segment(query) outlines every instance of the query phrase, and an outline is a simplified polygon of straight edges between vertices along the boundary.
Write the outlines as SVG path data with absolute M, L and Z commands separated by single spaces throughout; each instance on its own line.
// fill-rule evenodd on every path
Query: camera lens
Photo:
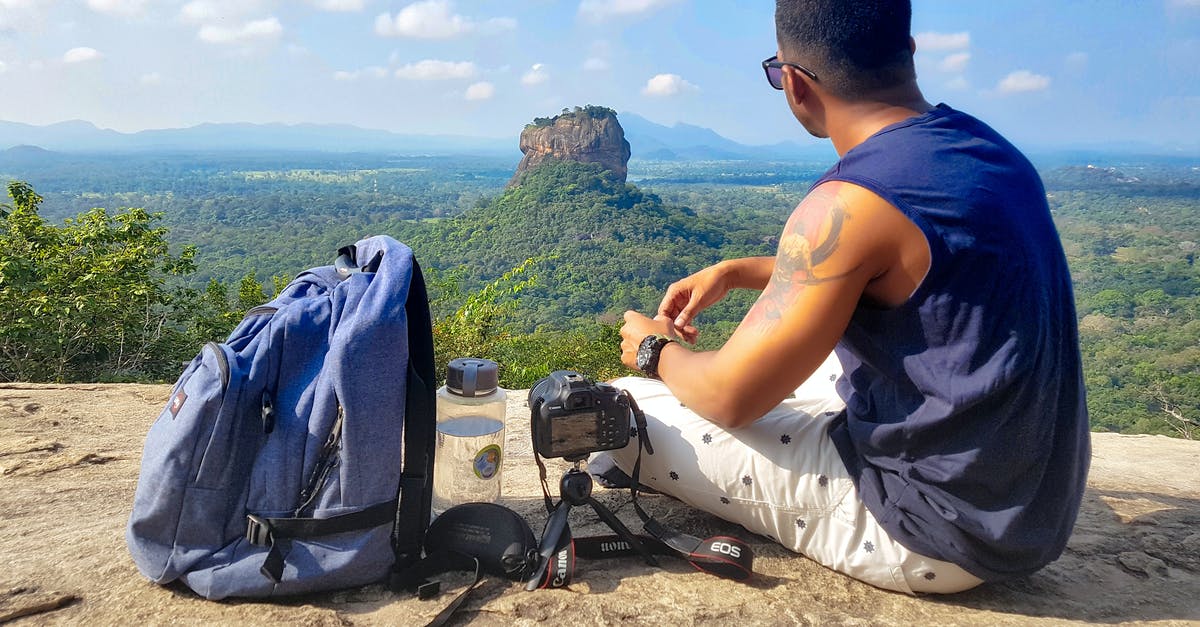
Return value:
M 543 393 L 545 389 L 549 384 L 550 378 L 543 378 L 534 384 L 534 385 L 530 390 L 527 400 L 527 404 L 532 408 L 534 404 L 534 399 L 540 397 Z

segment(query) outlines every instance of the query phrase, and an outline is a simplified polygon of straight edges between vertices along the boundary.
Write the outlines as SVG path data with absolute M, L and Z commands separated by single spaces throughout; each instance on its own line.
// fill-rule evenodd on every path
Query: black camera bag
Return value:
M 430 580 L 440 574 L 459 571 L 474 572 L 473 582 L 430 622 L 430 626 L 443 625 L 480 583 L 485 572 L 515 580 L 524 580 L 537 564 L 537 541 L 527 522 L 513 510 L 494 503 L 465 503 L 447 509 L 430 524 L 424 538 L 425 557 L 408 568 L 393 575 L 391 586 L 393 590 L 406 589 L 415 590 L 421 599 L 431 598 L 440 592 L 440 582 Z
M 480 568 L 484 572 L 519 581 L 525 579 L 536 562 L 537 541 L 528 523 L 518 514 L 509 508 L 493 503 L 466 503 L 448 509 L 431 524 L 426 534 L 425 544 L 427 552 L 453 551 L 479 559 Z

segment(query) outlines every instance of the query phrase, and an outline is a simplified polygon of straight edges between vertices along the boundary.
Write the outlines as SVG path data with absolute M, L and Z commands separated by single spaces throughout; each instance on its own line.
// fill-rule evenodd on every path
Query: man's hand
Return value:
M 637 363 L 637 351 L 642 340 L 649 335 L 660 334 L 674 338 L 678 337 L 670 319 L 660 315 L 652 319 L 640 313 L 633 311 L 625 311 L 624 316 L 625 323 L 621 329 L 622 340 L 621 345 L 621 360 L 625 365 L 634 370 L 638 370 Z
M 697 314 L 722 299 L 734 288 L 762 289 L 767 283 L 774 266 L 774 257 L 750 257 L 724 261 L 708 267 L 678 281 L 669 286 L 659 306 L 657 314 L 671 320 L 675 330 L 687 343 L 695 343 L 699 332 L 692 322 Z
M 677 333 L 690 343 L 694 343 L 698 336 L 698 330 L 691 322 L 697 314 L 718 301 L 726 295 L 730 289 L 725 273 L 719 264 L 711 266 L 673 283 L 668 288 L 658 308 L 656 319 L 661 318 L 669 321 Z

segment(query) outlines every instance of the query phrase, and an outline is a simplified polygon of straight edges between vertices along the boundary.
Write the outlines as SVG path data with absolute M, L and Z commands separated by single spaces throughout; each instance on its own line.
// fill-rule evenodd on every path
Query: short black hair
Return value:
M 836 95 L 850 99 L 864 98 L 879 90 L 896 86 L 915 79 L 915 73 L 910 46 L 911 14 L 911 0 L 777 0 L 775 23 L 781 53 L 799 55 L 797 59 L 784 60 L 811 64 L 821 84 Z

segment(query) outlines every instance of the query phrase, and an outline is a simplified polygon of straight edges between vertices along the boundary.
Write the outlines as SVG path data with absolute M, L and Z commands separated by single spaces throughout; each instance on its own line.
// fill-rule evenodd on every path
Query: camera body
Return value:
M 540 380 L 531 388 L 528 401 L 531 412 L 531 429 L 534 451 L 544 458 L 562 458 L 572 461 L 581 460 L 593 452 L 623 448 L 629 444 L 631 407 L 627 395 L 610 384 L 595 382 L 574 371 L 559 370 Z

